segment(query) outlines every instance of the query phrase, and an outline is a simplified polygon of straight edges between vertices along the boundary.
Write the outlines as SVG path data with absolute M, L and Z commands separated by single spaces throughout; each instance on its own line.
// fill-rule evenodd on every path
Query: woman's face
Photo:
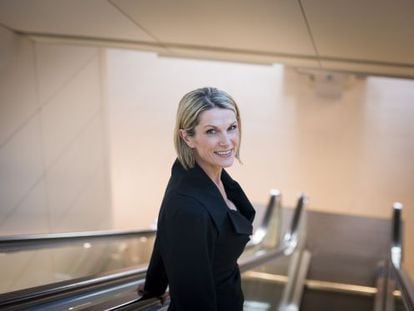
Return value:
M 199 117 L 199 123 L 195 128 L 195 136 L 188 136 L 185 132 L 181 132 L 186 143 L 195 150 L 195 158 L 198 164 L 206 171 L 214 171 L 222 168 L 229 167 L 233 164 L 239 144 L 239 125 L 237 121 L 235 113 L 229 109 L 215 108 L 202 112 Z

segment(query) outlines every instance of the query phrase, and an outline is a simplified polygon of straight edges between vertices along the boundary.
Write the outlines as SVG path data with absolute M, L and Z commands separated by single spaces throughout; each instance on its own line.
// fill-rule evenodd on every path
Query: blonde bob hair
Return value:
M 195 164 L 195 157 L 192 148 L 189 147 L 180 135 L 180 130 L 185 130 L 189 136 L 195 136 L 195 128 L 199 122 L 200 116 L 203 112 L 214 108 L 227 109 L 231 110 L 235 113 L 239 131 L 240 139 L 241 141 L 241 123 L 239 110 L 235 101 L 230 95 L 223 91 L 216 88 L 208 87 L 204 87 L 192 91 L 184 95 L 179 104 L 177 112 L 175 129 L 174 132 L 174 143 L 178 159 L 185 169 L 193 168 Z M 240 162 L 240 142 L 236 151 L 236 157 Z

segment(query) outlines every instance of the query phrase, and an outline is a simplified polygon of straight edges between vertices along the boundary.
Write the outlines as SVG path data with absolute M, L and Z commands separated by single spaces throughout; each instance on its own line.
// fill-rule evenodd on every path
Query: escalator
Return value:
M 3 237 L 0 241 L 0 249 L 1 255 L 3 283 L 7 280 L 7 272 L 6 263 L 13 270 L 16 265 L 23 258 L 27 259 L 29 268 L 22 267 L 28 271 L 27 276 L 36 269 L 39 279 L 26 279 L 7 291 L 0 294 L 0 308 L 6 310 L 83 310 L 97 306 L 95 310 L 101 310 L 109 305 L 117 305 L 137 299 L 136 288 L 144 281 L 146 267 L 149 260 L 155 235 L 155 231 L 125 232 L 115 232 L 92 232 L 11 237 Z M 252 254 L 265 245 L 276 245 L 278 232 L 280 193 L 274 191 L 271 195 L 260 226 L 256 231 L 246 249 L 245 254 Z M 42 258 L 51 257 L 56 257 L 58 262 L 63 258 L 65 263 L 57 265 L 52 268 L 53 273 L 48 269 L 41 275 L 42 265 L 36 266 L 29 260 L 35 256 Z
M 264 265 L 246 273 L 247 283 L 244 291 L 253 303 L 246 306 L 245 310 L 315 310 L 319 311 L 330 310 L 340 311 L 344 310 L 364 310 L 387 311 L 414 310 L 413 304 L 414 298 L 414 287 L 402 261 L 402 232 L 401 209 L 397 203 L 393 208 L 393 214 L 392 221 L 311 212 L 307 214 L 306 228 L 307 235 L 301 263 L 296 265 L 294 257 L 289 260 L 285 258 Z M 300 299 L 293 299 L 293 303 L 286 303 L 285 295 L 291 287 L 295 288 L 290 295 Z M 310 253 L 313 258 L 309 264 Z M 291 272 L 295 270 L 297 277 Z
M 372 268 L 372 264 L 375 260 L 371 258 L 356 259 L 345 255 L 333 257 L 326 253 L 325 239 L 308 236 L 315 233 L 311 226 L 323 227 L 324 222 L 338 227 L 329 215 L 321 222 L 320 214 L 305 212 L 306 198 L 301 195 L 295 209 L 281 208 L 280 193 L 274 192 L 271 196 L 260 225 L 256 230 L 239 261 L 239 266 L 242 273 L 242 285 L 245 298 L 244 311 L 273 310 L 368 310 L 387 311 L 412 310 L 413 287 L 398 258 L 398 249 L 401 229 L 394 228 L 400 222 L 394 219 L 392 228 L 393 235 L 392 246 L 394 258 L 383 256 L 382 265 Z M 167 310 L 168 300 L 162 305 L 158 299 L 139 300 L 135 289 L 144 282 L 146 267 L 149 260 L 155 235 L 154 231 L 135 232 L 98 232 L 75 234 L 3 238 L 0 242 L 0 250 L 2 257 L 13 256 L 13 260 L 19 261 L 18 256 L 26 256 L 32 252 L 44 252 L 43 256 L 50 254 L 57 256 L 68 256 L 74 249 L 76 254 L 69 257 L 73 264 L 71 270 L 59 271 L 56 275 L 65 280 L 45 279 L 37 281 L 45 285 L 39 286 L 34 282 L 22 288 L 0 294 L 0 310 Z M 342 263 L 343 271 L 334 271 L 335 267 Z M 328 231 L 325 238 L 332 240 L 334 236 Z
M 0 256 L 2 280 L 3 288 L 9 291 L 0 294 L 0 309 L 21 310 L 29 309 L 48 310 L 68 310 L 74 306 L 87 304 L 92 298 L 98 301 L 105 292 L 118 285 L 122 288 L 136 288 L 137 281 L 145 276 L 146 267 L 150 257 L 155 236 L 155 231 L 151 230 L 144 231 L 122 231 L 92 232 L 3 237 L 0 242 Z M 36 258 L 44 259 L 45 264 Z M 117 295 L 116 289 L 113 295 Z

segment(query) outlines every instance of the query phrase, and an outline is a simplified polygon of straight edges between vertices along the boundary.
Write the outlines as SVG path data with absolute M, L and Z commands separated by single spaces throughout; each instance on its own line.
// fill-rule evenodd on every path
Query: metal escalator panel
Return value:
M 120 246 L 126 241 L 117 239 L 112 245 L 109 239 L 99 239 L 93 242 L 82 240 L 78 240 L 80 252 L 88 250 L 101 243 L 104 250 L 97 254 L 104 258 L 104 267 L 110 267 L 106 270 L 100 267 L 94 275 L 90 275 L 80 279 L 75 276 L 65 281 L 46 286 L 48 288 L 38 288 L 43 296 L 35 297 L 19 304 L 17 308 L 6 306 L 5 310 L 104 310 L 163 310 L 169 305 L 161 305 L 157 299 L 148 300 L 137 302 L 139 298 L 136 292 L 137 285 L 145 280 L 145 267 L 140 271 L 134 271 L 133 267 L 137 267 L 137 261 L 123 261 L 124 257 L 133 257 L 141 245 L 146 243 L 152 246 L 153 242 L 148 236 L 144 239 L 130 236 L 127 240 L 132 239 L 132 244 L 137 243 L 135 253 L 132 245 Z M 274 232 L 271 236 L 265 234 L 261 240 L 257 238 L 257 243 L 250 243 L 238 264 L 242 272 L 253 269 L 276 258 L 292 255 L 300 242 L 300 235 L 298 229 L 305 199 L 301 198 L 295 211 L 291 223 L 284 236 L 280 238 L 278 234 L 278 222 L 272 221 L 272 217 L 279 217 L 278 213 L 271 213 L 267 226 L 261 226 L 268 232 L 267 227 L 271 226 Z M 61 246 L 58 242 L 57 246 L 34 249 L 36 252 L 45 249 L 56 249 L 74 246 L 73 242 Z M 140 257 L 141 262 L 147 263 L 152 250 L 148 248 L 147 256 Z M 1 300 L 7 296 L 0 294 L 0 309 L 4 306 Z M 111 269 L 123 268 L 123 271 L 116 273 Z M 27 295 L 28 292 L 17 291 L 13 293 Z M 129 255 L 122 256 L 122 251 L 130 251 Z M 272 200 L 271 206 L 278 200 Z M 102 276 L 103 271 L 110 271 Z M 51 285 L 57 284 L 56 289 Z M 90 261 L 90 257 L 83 257 Z M 31 251 L 31 248 L 24 251 Z M 105 255 L 107 251 L 109 255 Z M 30 292 L 29 296 L 33 296 Z
M 25 295 L 33 298 L 38 291 L 40 296 L 41 292 L 58 294 L 60 287 L 62 291 L 73 289 L 72 285 L 73 281 L 87 283 L 89 278 L 94 278 L 126 270 L 143 268 L 147 266 L 152 249 L 155 235 L 155 231 L 111 232 L 97 232 L 75 233 L 12 237 L 0 237 L 0 308 L 8 301 L 14 301 Z
M 329 311 L 333 310 L 338 311 L 366 311 L 373 310 L 373 299 L 371 296 L 355 295 L 339 292 L 329 292 L 311 289 L 307 289 L 304 293 L 300 311 L 311 311 L 315 310 L 322 311 Z
M 290 223 L 289 228 L 281 239 L 280 245 L 284 245 L 282 256 L 276 256 L 272 259 L 265 262 L 248 270 L 242 269 L 242 285 L 245 299 L 244 308 L 245 311 L 283 310 L 298 310 L 300 303 L 311 256 L 309 252 L 305 249 L 306 235 L 306 215 L 303 211 L 306 201 L 306 197 L 302 195 L 299 199 L 296 208 L 287 213 L 285 211 L 282 215 L 283 218 L 290 219 L 290 221 L 283 220 L 283 223 Z
M 254 311 L 277 310 L 281 311 L 290 310 L 298 310 L 300 305 L 304 288 L 305 279 L 308 271 L 311 255 L 308 251 L 302 248 L 297 248 L 292 254 L 276 258 L 242 274 L 242 285 L 245 298 L 244 311 Z
M 247 271 L 242 274 L 242 287 L 245 299 L 244 308 L 246 310 L 276 310 L 282 298 L 284 289 L 288 281 L 288 269 L 291 258 L 291 256 L 287 256 L 270 262 L 251 270 Z

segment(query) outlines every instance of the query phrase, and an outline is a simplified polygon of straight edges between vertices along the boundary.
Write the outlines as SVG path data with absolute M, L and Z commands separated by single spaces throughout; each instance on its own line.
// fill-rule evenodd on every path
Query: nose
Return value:
M 221 140 L 220 138 L 219 144 L 222 146 L 226 146 L 230 145 L 231 140 L 229 134 L 227 133 L 223 133 L 223 135 L 221 135 Z

